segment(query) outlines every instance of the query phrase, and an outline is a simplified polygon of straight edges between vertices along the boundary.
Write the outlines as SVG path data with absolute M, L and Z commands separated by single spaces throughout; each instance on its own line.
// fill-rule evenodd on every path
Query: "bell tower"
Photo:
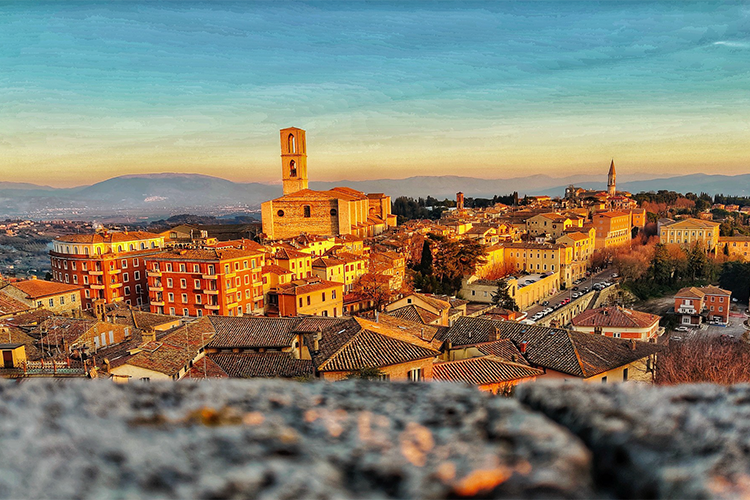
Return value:
M 307 163 L 305 131 L 295 127 L 291 127 L 280 130 L 282 169 L 283 193 L 285 195 L 308 188 Z
M 615 196 L 616 192 L 616 175 L 614 163 L 613 158 L 612 160 L 608 174 L 607 193 L 608 191 L 609 196 Z

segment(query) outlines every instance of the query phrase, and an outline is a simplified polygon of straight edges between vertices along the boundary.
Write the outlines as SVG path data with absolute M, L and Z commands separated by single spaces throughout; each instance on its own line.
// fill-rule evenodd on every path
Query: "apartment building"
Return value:
M 231 248 L 201 248 L 168 250 L 149 257 L 147 261 L 149 293 L 152 313 L 186 316 L 201 316 L 214 315 L 237 316 L 244 314 L 262 314 L 264 309 L 263 276 L 262 270 L 265 263 L 265 253 L 255 249 Z
M 343 314 L 343 300 L 344 294 L 343 283 L 327 281 L 316 277 L 297 279 L 285 284 L 280 284 L 268 292 L 268 302 L 265 313 L 270 316 L 288 317 L 306 315 L 332 317 L 337 317 Z
M 597 250 L 616 247 L 628 244 L 631 240 L 631 214 L 628 212 L 610 211 L 594 214 L 592 218 L 594 227 L 596 231 L 595 248 Z
M 148 295 L 145 258 L 161 252 L 164 245 L 164 236 L 143 231 L 127 232 L 109 232 L 105 231 L 91 234 L 69 235 L 61 236 L 53 241 L 53 248 L 50 252 L 52 272 L 52 281 L 81 286 L 83 289 L 81 303 L 83 309 L 91 309 L 94 300 L 103 300 L 108 303 L 119 302 L 135 305 L 148 304 Z

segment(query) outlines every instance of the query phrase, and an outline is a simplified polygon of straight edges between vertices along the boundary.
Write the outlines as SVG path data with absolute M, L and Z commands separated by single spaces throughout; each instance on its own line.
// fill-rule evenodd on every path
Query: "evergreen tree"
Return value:
M 506 279 L 498 280 L 498 286 L 496 291 L 492 295 L 492 304 L 501 308 L 513 311 L 518 311 L 519 308 L 514 298 L 510 296 L 509 290 L 510 286 Z

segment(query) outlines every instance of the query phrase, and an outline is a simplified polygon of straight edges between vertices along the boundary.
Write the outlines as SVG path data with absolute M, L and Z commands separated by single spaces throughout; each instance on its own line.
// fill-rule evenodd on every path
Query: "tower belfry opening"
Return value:
M 305 131 L 295 127 L 280 130 L 281 146 L 283 195 L 287 195 L 308 188 L 307 161 L 305 135 Z

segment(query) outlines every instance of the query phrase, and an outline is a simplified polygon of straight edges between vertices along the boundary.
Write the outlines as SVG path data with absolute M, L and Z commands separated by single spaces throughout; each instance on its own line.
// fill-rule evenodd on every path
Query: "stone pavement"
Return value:
M 433 383 L 399 384 L 372 382 L 306 383 L 272 380 L 234 380 L 116 385 L 103 381 L 65 380 L 34 380 L 0 383 L 0 498 L 255 498 L 262 499 L 519 497 L 526 498 L 696 497 L 734 497 L 750 493 L 747 456 L 750 449 L 750 387 L 687 386 L 655 389 L 643 384 L 606 385 L 532 383 L 518 388 L 518 399 L 494 398 L 466 386 Z

